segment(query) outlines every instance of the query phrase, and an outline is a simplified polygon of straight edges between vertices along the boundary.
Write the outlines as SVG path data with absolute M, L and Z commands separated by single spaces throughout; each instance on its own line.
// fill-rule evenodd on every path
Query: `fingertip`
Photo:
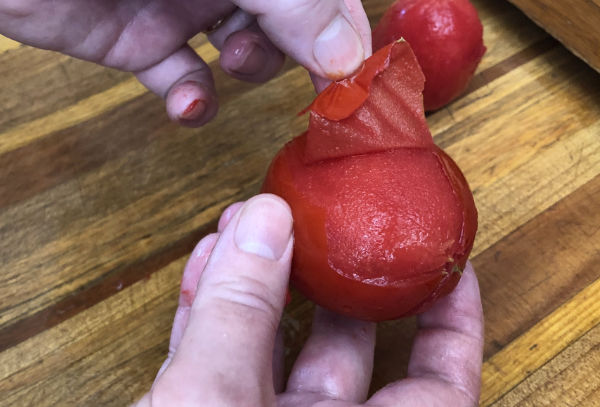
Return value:
M 426 329 L 439 329 L 463 334 L 480 342 L 483 342 L 483 335 L 484 319 L 481 299 L 477 277 L 471 264 L 467 262 L 461 278 L 456 288 L 448 295 L 440 299 L 427 311 L 418 316 L 418 322 L 419 328 Z
M 481 307 L 481 302 L 479 284 L 475 271 L 470 261 L 467 261 L 460 280 L 456 288 L 449 296 L 455 303 L 460 303 L 464 304 L 468 307 L 480 309 Z
M 218 240 L 219 234 L 217 233 L 212 233 L 203 238 L 196 246 L 192 252 L 184 269 L 181 283 L 179 305 L 182 306 L 187 307 L 191 306 L 195 297 L 200 277 L 207 263 L 209 257 Z
M 376 330 L 376 324 L 372 322 L 361 321 L 337 314 L 317 306 L 315 313 L 311 334 L 294 365 L 288 383 L 288 390 L 308 392 L 316 394 L 324 394 L 339 400 L 358 402 L 363 402 L 367 395 L 372 372 Z
M 219 220 L 218 225 L 218 232 L 222 232 L 229 223 L 233 217 L 239 210 L 243 206 L 244 202 L 237 202 L 228 206 L 223 212 Z
M 365 57 L 365 50 L 362 43 L 362 39 L 360 35 L 346 17 L 340 13 L 328 25 L 318 36 L 315 41 L 313 48 L 314 57 L 323 72 L 325 77 L 332 80 L 338 80 L 347 77 L 356 71 L 361 65 Z
M 214 93 L 206 88 L 204 85 L 197 81 L 188 79 L 174 85 L 169 91 L 166 98 L 167 112 L 172 121 L 177 122 L 186 127 L 198 127 L 204 125 L 216 116 L 218 109 L 218 105 Z
M 310 73 L 310 76 L 315 89 L 317 93 L 320 93 L 329 86 L 332 82 L 331 80 L 315 75 L 317 74 Z
M 234 241 L 238 249 L 249 254 L 253 254 L 268 260 L 281 261 L 286 260 L 291 255 L 290 248 L 293 241 L 292 220 L 291 209 L 285 201 L 276 195 L 268 194 L 262 194 L 249 199 L 240 210 L 234 234 Z
M 267 81 L 275 76 L 281 69 L 285 60 L 283 53 L 276 48 L 261 31 L 254 31 L 246 29 L 231 34 L 225 41 L 221 50 L 220 59 L 220 64 L 224 71 L 235 78 L 249 82 L 261 83 Z

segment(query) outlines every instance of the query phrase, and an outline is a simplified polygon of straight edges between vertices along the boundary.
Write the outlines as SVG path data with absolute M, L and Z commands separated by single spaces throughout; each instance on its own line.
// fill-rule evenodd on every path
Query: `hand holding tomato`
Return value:
M 367 399 L 373 365 L 376 324 L 349 319 L 317 308 L 311 335 L 296 361 L 285 386 L 283 374 L 283 345 L 277 331 L 284 303 L 289 274 L 293 240 L 290 210 L 283 201 L 273 195 L 262 195 L 231 206 L 222 215 L 217 233 L 205 237 L 192 253 L 183 275 L 179 305 L 175 316 L 168 357 L 149 392 L 138 403 L 138 407 L 179 406 L 274 406 L 287 407 L 376 405 L 381 407 L 424 406 L 474 406 L 478 403 L 483 341 L 481 304 L 476 276 L 469 264 L 456 290 L 418 317 L 419 330 L 414 342 L 406 379 L 392 383 Z
M 186 126 L 200 126 L 214 117 L 218 106 L 211 70 L 186 42 L 196 34 L 214 29 L 209 35 L 211 42 L 221 51 L 220 64 L 227 73 L 236 78 L 252 82 L 264 82 L 276 75 L 283 63 L 285 52 L 315 75 L 322 77 L 337 77 L 351 74 L 371 52 L 371 41 L 369 24 L 360 0 L 113 0 L 54 0 L 0 0 L 0 33 L 28 45 L 56 51 L 106 66 L 134 73 L 143 85 L 165 99 L 169 116 Z

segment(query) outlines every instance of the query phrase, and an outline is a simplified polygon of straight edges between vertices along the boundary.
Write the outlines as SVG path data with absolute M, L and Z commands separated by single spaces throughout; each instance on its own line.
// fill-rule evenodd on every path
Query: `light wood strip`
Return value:
M 32 121 L 24 123 L 3 133 L 0 133 L 0 155 L 28 144 L 47 135 L 84 122 L 104 113 L 143 94 L 148 92 L 134 77 L 107 90 L 84 99 L 66 108 Z M 218 57 L 218 51 L 209 43 L 205 43 L 196 49 L 197 53 L 203 57 L 207 63 L 214 62 Z
M 600 132 L 600 120 L 590 126 L 582 130 L 565 140 L 542 149 L 525 164 L 505 176 L 497 178 L 494 182 L 484 188 L 480 188 L 475 197 L 480 219 L 478 234 L 472 254 L 474 257 L 493 244 L 501 236 L 505 235 L 539 214 L 589 181 L 600 173 L 600 144 L 597 139 Z
M 22 45 L 18 42 L 4 36 L 0 35 L 0 54 L 9 50 L 15 49 L 21 46 Z
M 600 399 L 600 348 L 600 326 L 596 326 L 575 342 L 562 351 L 553 359 L 535 372 L 505 395 L 497 402 L 492 405 L 498 407 L 524 407 L 561 406 L 565 405 L 583 407 L 588 407 L 598 406 Z
M 543 83 L 549 87 L 547 97 L 556 100 L 558 91 L 565 97 L 571 97 L 575 105 L 562 107 L 558 105 L 552 106 L 551 110 L 562 109 L 571 116 L 575 114 L 582 114 L 593 119 L 594 115 L 600 108 L 592 104 L 589 109 L 578 109 L 585 104 L 579 102 L 575 94 L 593 102 L 598 100 L 599 83 L 595 74 L 576 64 L 572 55 L 562 47 L 555 47 L 533 60 L 522 65 L 471 93 L 464 96 L 444 109 L 428 117 L 428 123 L 439 145 L 444 148 L 458 139 L 466 138 L 472 133 L 502 134 L 502 137 L 495 138 L 487 137 L 485 144 L 495 143 L 494 148 L 504 152 L 511 151 L 503 144 L 507 139 L 517 139 L 519 135 L 512 132 L 526 133 L 521 137 L 527 137 L 529 132 L 536 130 L 528 128 L 532 121 L 539 121 L 537 109 L 531 107 L 533 103 L 554 103 L 541 101 L 533 97 L 531 90 L 532 86 L 540 91 L 539 83 Z M 564 80 L 560 82 L 545 79 L 559 67 L 570 67 L 570 71 L 565 72 Z M 508 115 L 505 120 L 493 120 L 506 113 L 509 108 L 523 121 L 524 128 L 518 127 L 517 118 L 512 122 Z M 576 84 L 583 81 L 577 77 L 582 75 L 582 69 L 584 78 L 589 78 L 591 91 L 571 84 L 566 79 L 573 80 Z M 473 138 L 471 142 L 462 148 L 472 150 L 475 143 L 483 142 L 480 138 Z M 539 134 L 542 138 L 555 137 L 556 129 L 548 134 Z M 467 120 L 472 117 L 485 118 L 488 120 Z M 556 125 L 554 121 L 547 121 L 548 125 Z M 505 156 L 495 158 L 499 161 Z M 527 108 L 527 117 L 523 114 Z M 565 119 L 564 125 L 570 125 Z M 514 110 L 516 104 L 518 109 Z M 536 147 L 532 145 L 529 149 Z
M 178 283 L 185 260 L 183 258 L 172 263 L 148 279 L 143 280 L 57 326 L 0 354 L 0 406 L 64 406 L 105 405 L 110 398 L 118 397 L 118 402 L 112 401 L 111 405 L 124 405 L 132 401 L 148 388 L 162 361 L 166 355 L 168 338 L 178 294 Z M 146 370 L 140 377 L 139 369 Z M 148 363 L 154 363 L 153 368 L 149 368 Z M 154 356 L 147 360 L 149 354 Z
M 600 323 L 600 278 L 584 289 L 569 301 L 538 323 L 528 331 L 485 362 L 483 366 L 481 402 L 481 406 L 489 406 L 535 371 L 557 355 L 565 348 L 595 326 Z

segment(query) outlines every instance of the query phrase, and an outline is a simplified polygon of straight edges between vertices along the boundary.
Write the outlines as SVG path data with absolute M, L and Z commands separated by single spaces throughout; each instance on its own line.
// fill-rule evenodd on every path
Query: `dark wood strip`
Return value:
M 0 209 L 15 204 L 62 183 L 81 173 L 93 170 L 106 162 L 143 146 L 152 135 L 148 133 L 135 132 L 108 134 L 97 134 L 101 130 L 87 122 L 72 128 L 63 130 L 16 150 L 0 156 L 0 173 L 7 174 L 0 184 Z M 518 52 L 512 56 L 481 72 L 473 78 L 464 95 L 471 93 L 559 45 L 555 39 L 548 37 Z M 158 101 L 152 101 L 154 96 L 147 94 L 139 98 L 144 101 L 144 112 L 139 111 L 133 112 L 123 106 L 116 106 L 115 109 L 102 115 L 105 120 L 93 120 L 99 122 L 123 120 L 124 115 L 146 115 L 146 120 L 152 122 L 147 128 L 155 128 L 165 125 L 162 104 Z M 230 78 L 212 64 L 219 90 L 221 104 L 227 103 L 234 94 L 238 96 L 256 87 L 255 85 L 240 82 Z M 289 70 L 296 66 L 293 62 L 288 61 L 283 71 Z M 82 126 L 86 126 L 86 130 L 81 132 Z
M 553 38 L 548 36 L 541 40 L 532 44 L 511 56 L 492 66 L 480 72 L 473 77 L 461 98 L 481 88 L 517 68 L 560 45 L 560 43 Z
M 165 248 L 134 264 L 112 272 L 75 291 L 69 296 L 59 301 L 37 313 L 27 318 L 18 321 L 0 330 L 0 352 L 14 346 L 23 341 L 57 325 L 67 319 L 87 309 L 105 299 L 145 278 L 150 278 L 154 272 L 166 266 L 173 261 L 191 252 L 199 240 L 206 235 L 216 231 L 217 221 L 213 221 Z

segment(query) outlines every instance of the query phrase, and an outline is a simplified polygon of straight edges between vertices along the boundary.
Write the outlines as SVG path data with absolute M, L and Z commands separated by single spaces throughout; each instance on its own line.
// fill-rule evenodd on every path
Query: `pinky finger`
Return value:
M 207 64 L 187 44 L 179 49 L 156 65 L 135 73 L 139 81 L 150 90 L 162 97 L 166 100 L 167 110 L 168 115 L 172 120 L 189 127 L 197 127 L 207 123 L 217 114 L 218 106 L 212 74 Z

